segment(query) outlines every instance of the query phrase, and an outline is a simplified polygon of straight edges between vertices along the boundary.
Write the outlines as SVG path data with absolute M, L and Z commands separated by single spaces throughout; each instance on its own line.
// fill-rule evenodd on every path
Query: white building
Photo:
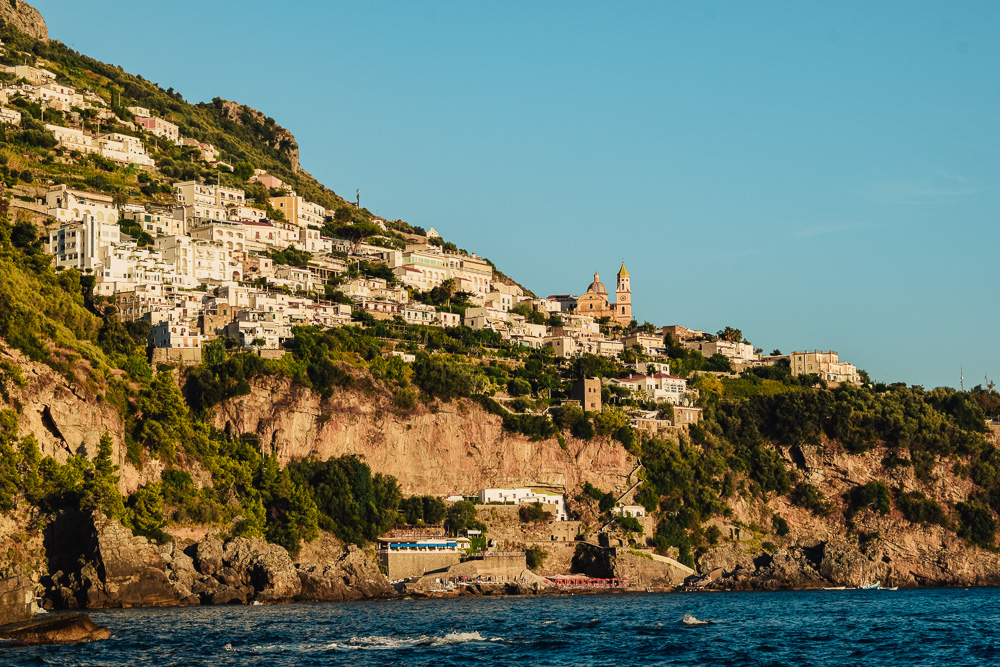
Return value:
M 149 339 L 151 346 L 155 348 L 173 348 L 192 349 L 202 347 L 203 336 L 189 327 L 186 323 L 175 320 L 164 320 L 152 325 L 150 330 Z
M 164 259 L 172 264 L 176 275 L 181 282 L 187 285 L 215 282 L 239 281 L 242 277 L 242 264 L 232 258 L 231 251 L 211 241 L 180 236 L 166 236 L 155 239 L 156 249 L 162 252 Z
M 187 206 L 194 205 L 201 205 L 225 208 L 231 206 L 241 207 L 245 205 L 245 193 L 242 189 L 205 183 L 201 183 L 197 181 L 186 181 L 174 184 L 174 194 L 178 202 Z M 223 214 L 223 219 L 227 216 Z
M 152 167 L 155 163 L 146 153 L 141 140 L 132 136 L 114 133 L 99 136 L 96 142 L 101 155 L 106 159 L 125 164 L 134 164 L 142 166 Z
M 555 520 L 560 521 L 569 520 L 565 508 L 565 501 L 562 495 L 535 492 L 529 488 L 516 488 L 514 489 L 483 489 L 478 494 L 479 502 L 483 504 L 513 504 L 517 505 L 538 503 L 556 506 Z
M 417 244 L 408 246 L 398 257 L 392 257 L 389 266 L 393 268 L 395 275 L 405 284 L 426 291 L 439 285 L 446 280 L 455 280 L 457 291 L 466 291 L 482 297 L 491 292 L 493 274 L 492 265 L 473 255 L 460 255 L 445 253 L 436 247 Z
M 846 382 L 856 384 L 861 384 L 861 378 L 854 364 L 839 361 L 839 353 L 833 351 L 822 352 L 818 351 L 794 352 L 790 355 L 791 373 L 796 376 L 807 374 L 817 374 L 828 382 Z
M 685 379 L 663 373 L 657 373 L 652 375 L 634 375 L 628 378 L 614 379 L 609 380 L 609 385 L 623 387 L 629 390 L 633 396 L 641 400 L 660 402 L 668 402 L 672 404 L 681 404 L 688 392 Z
M 52 132 L 57 141 L 59 146 L 70 151 L 77 151 L 83 154 L 94 153 L 100 151 L 93 137 L 79 129 L 46 124 L 45 127 L 48 131 Z
M 49 232 L 49 252 L 54 255 L 57 268 L 76 268 L 84 272 L 97 272 L 101 265 L 101 249 L 120 242 L 120 230 L 116 223 L 99 222 L 93 215 L 88 215 L 81 221 L 63 223 L 60 228 Z
M 47 213 L 58 221 L 65 222 L 80 221 L 86 216 L 94 216 L 98 222 L 116 223 L 118 219 L 118 211 L 113 205 L 111 196 L 83 191 L 75 190 L 63 184 L 52 188 L 45 194 L 45 200 L 47 207 Z

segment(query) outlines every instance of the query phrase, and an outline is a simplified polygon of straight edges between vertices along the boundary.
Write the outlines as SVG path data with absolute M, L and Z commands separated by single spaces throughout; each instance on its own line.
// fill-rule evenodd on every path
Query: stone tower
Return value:
M 617 275 L 616 300 L 615 308 L 615 319 L 620 323 L 627 325 L 632 319 L 632 307 L 630 283 L 630 276 L 623 262 L 621 267 Z

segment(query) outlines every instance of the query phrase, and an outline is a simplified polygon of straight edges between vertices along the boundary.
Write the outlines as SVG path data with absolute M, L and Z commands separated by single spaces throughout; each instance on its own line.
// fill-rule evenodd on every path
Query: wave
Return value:
M 439 636 L 424 635 L 416 637 L 396 637 L 379 635 L 363 637 L 355 636 L 346 641 L 314 643 L 273 643 L 242 647 L 234 647 L 230 642 L 223 646 L 224 651 L 250 652 L 255 654 L 292 652 L 297 653 L 309 653 L 336 650 L 371 650 L 376 649 L 389 650 L 422 647 L 439 647 L 472 642 L 502 642 L 502 638 L 487 638 L 477 631 L 471 632 L 454 632 Z
M 685 614 L 680 623 L 687 626 L 695 626 L 708 625 L 714 623 L 711 621 L 701 620 L 690 614 Z
M 472 642 L 502 641 L 498 638 L 487 638 L 477 631 L 471 632 L 455 632 L 440 636 L 424 636 L 408 638 L 384 636 L 354 637 L 344 644 L 339 644 L 340 648 L 373 648 L 392 649 L 409 647 L 444 646 Z

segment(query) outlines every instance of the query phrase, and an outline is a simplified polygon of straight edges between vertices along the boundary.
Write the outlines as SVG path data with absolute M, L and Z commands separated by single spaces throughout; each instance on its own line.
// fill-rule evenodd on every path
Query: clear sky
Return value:
M 584 291 L 596 269 L 611 290 L 622 259 L 630 269 L 636 319 L 714 331 L 731 324 L 764 350 L 834 349 L 879 380 L 958 387 L 961 367 L 968 387 L 1000 375 L 998 286 L 1000 273 L 1000 2 L 585 2 L 290 2 L 173 0 L 166 2 L 35 0 L 55 40 L 181 92 L 191 103 L 221 97 L 252 105 L 292 131 L 300 143 L 302 167 L 349 200 L 359 187 L 363 205 L 380 215 L 438 229 L 446 239 L 489 258 L 539 295 Z

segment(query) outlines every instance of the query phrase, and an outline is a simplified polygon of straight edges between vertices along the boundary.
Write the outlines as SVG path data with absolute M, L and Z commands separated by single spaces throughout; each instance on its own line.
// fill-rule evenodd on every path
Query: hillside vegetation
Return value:
M 728 361 L 669 346 L 672 366 L 698 389 L 704 420 L 671 437 L 637 433 L 622 407 L 644 407 L 672 415 L 669 406 L 648 405 L 605 385 L 605 410 L 594 414 L 564 403 L 577 379 L 622 377 L 632 372 L 625 364 L 647 360 L 634 348 L 615 361 L 588 355 L 569 360 L 511 345 L 494 332 L 379 322 L 358 311 L 353 325 L 329 330 L 299 326 L 282 359 L 272 360 L 213 341 L 195 368 L 152 367 L 146 349 L 147 325 L 121 322 L 93 301 L 93 278 L 73 270 L 54 272 L 40 230 L 11 214 L 7 198 L 0 205 L 0 343 L 56 370 L 93 400 L 113 404 L 124 426 L 126 457 L 136 468 L 163 471 L 127 496 L 121 494 L 110 437 L 103 438 L 97 455 L 76 454 L 63 464 L 42 454 L 32 433 L 18 433 L 16 390 L 25 380 L 15 364 L 0 364 L 0 387 L 6 410 L 0 412 L 0 508 L 37 507 L 46 516 L 65 508 L 97 509 L 157 541 L 171 525 L 210 524 L 231 535 L 263 536 L 294 552 L 324 529 L 347 541 L 365 544 L 406 516 L 417 517 L 412 500 L 403 499 L 398 482 L 351 455 L 325 460 L 299 459 L 284 467 L 262 449 L 256 435 L 212 429 L 209 415 L 224 401 L 247 394 L 265 378 L 280 377 L 328 401 L 339 392 L 387 393 L 398 416 L 451 403 L 477 404 L 501 420 L 505 429 L 536 441 L 597 438 L 624 448 L 641 460 L 643 481 L 634 498 L 656 518 L 654 534 L 639 538 L 689 564 L 721 539 L 709 520 L 732 518 L 737 503 L 759 506 L 780 497 L 822 519 L 843 521 L 856 539 L 863 538 L 853 521 L 863 513 L 899 513 L 919 531 L 926 525 L 940 526 L 975 546 L 996 549 L 996 518 L 1000 508 L 1000 451 L 989 441 L 986 419 L 1000 417 L 1000 397 L 992 386 L 963 391 L 877 384 L 828 388 L 818 377 L 793 377 L 786 365 L 718 378 L 714 374 L 731 370 Z M 39 42 L 3 25 L 0 36 L 12 52 L 30 53 L 51 63 L 63 82 L 105 95 L 120 120 L 127 120 L 126 106 L 144 105 L 181 126 L 181 134 L 214 144 L 233 163 L 247 162 L 279 176 L 304 196 L 334 211 L 350 211 L 338 221 L 360 223 L 369 218 L 297 168 L 295 139 L 269 117 L 221 100 L 193 106 L 175 92 L 72 51 L 58 42 Z M 236 174 L 213 171 L 176 147 L 149 142 L 161 170 L 156 175 L 56 153 L 44 130 L 41 110 L 26 106 L 24 126 L 0 135 L 0 175 L 8 187 L 43 179 L 111 192 L 123 189 L 143 201 L 165 196 L 174 178 L 205 178 L 245 186 Z M 858 456 L 885 451 L 878 479 L 859 482 L 841 496 L 829 497 L 794 463 L 801 447 L 825 447 L 835 444 Z M 934 483 L 942 467 L 970 482 L 971 493 L 955 503 L 945 500 Z M 752 528 L 772 545 L 789 533 L 788 521 L 776 514 L 771 524 Z M 469 506 L 460 502 L 446 511 L 443 519 L 452 529 L 468 524 Z M 916 481 L 910 489 L 892 484 L 892 474 L 910 468 Z M 441 290 L 425 297 L 452 308 L 454 294 Z M 413 364 L 386 354 L 390 351 L 414 353 Z M 601 513 L 613 506 L 600 491 Z

